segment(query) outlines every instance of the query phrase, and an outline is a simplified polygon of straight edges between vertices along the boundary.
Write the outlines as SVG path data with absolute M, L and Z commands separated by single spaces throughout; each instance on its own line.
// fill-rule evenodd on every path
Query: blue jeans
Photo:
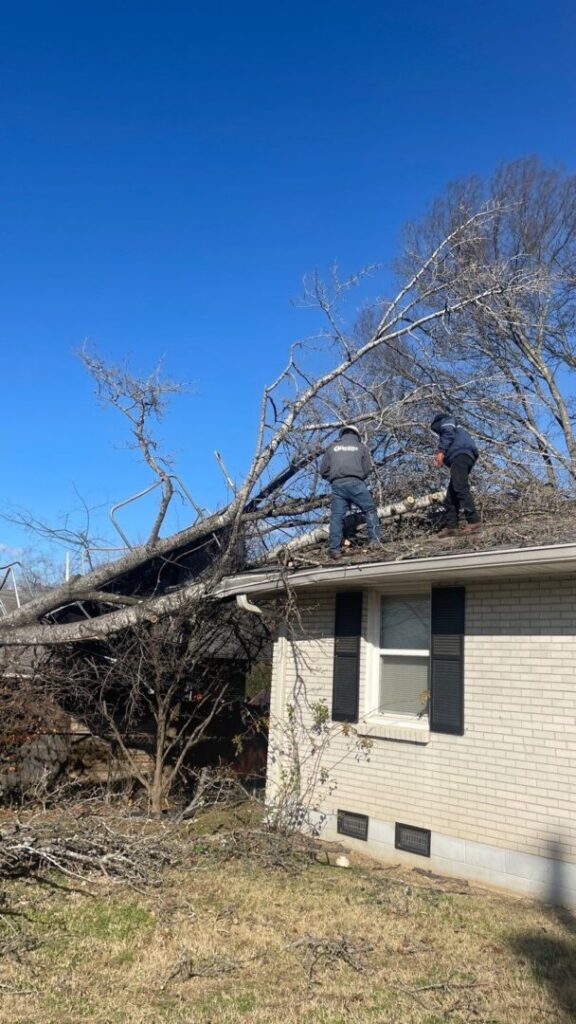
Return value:
M 341 545 L 344 519 L 347 512 L 352 506 L 356 506 L 365 514 L 369 540 L 375 543 L 379 542 L 379 522 L 375 503 L 364 481 L 354 477 L 346 477 L 333 481 L 332 486 L 331 513 L 329 536 L 329 550 L 338 551 Z

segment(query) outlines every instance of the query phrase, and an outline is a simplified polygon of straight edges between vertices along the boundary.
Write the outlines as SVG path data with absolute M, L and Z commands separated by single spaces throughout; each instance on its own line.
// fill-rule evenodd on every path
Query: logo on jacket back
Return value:
M 333 450 L 336 452 L 344 451 L 349 452 L 354 452 L 359 450 L 357 445 L 336 445 Z

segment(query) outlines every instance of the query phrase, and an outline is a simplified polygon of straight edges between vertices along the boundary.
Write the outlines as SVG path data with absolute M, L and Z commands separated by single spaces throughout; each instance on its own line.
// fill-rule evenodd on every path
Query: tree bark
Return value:
M 157 598 L 152 598 L 133 606 L 95 618 L 64 624 L 25 624 L 17 628 L 8 629 L 0 635 L 0 646 L 26 647 L 59 645 L 98 639 L 137 625 L 141 621 L 146 620 L 155 621 L 165 615 L 174 614 L 182 610 L 189 601 L 209 596 L 206 584 L 194 581 L 174 592 Z

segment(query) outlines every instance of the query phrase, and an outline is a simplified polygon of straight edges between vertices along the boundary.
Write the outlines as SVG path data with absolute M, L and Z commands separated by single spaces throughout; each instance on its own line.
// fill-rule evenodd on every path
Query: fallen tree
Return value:
M 137 381 L 93 358 L 87 361 L 101 394 L 130 418 L 136 439 L 162 490 L 160 506 L 148 542 L 39 596 L 0 621 L 0 642 L 9 645 L 43 645 L 77 643 L 117 633 L 163 616 L 178 614 L 184 603 L 216 596 L 220 580 L 243 562 L 239 551 L 244 548 L 253 561 L 273 559 L 281 548 L 309 544 L 300 535 L 316 528 L 321 531 L 327 497 L 314 460 L 333 431 L 346 422 L 357 423 L 369 434 L 377 480 L 375 489 L 381 504 L 394 504 L 407 496 L 393 470 L 404 462 L 404 475 L 429 484 L 439 479 L 422 470 L 423 430 L 432 409 L 466 386 L 449 359 L 436 358 L 434 334 L 470 315 L 494 317 L 506 295 L 515 301 L 518 294 L 542 287 L 535 268 L 522 269 L 513 258 L 481 260 L 483 246 L 502 207 L 492 204 L 472 212 L 462 211 L 445 236 L 417 261 L 412 273 L 391 300 L 381 301 L 349 333 L 343 328 L 338 306 L 359 277 L 341 283 L 335 276 L 329 288 L 315 278 L 307 285 L 307 298 L 326 316 L 325 355 L 336 351 L 335 364 L 315 377 L 306 362 L 307 348 L 295 344 L 283 372 L 263 391 L 254 457 L 230 504 L 171 537 L 159 537 L 172 487 L 166 464 L 159 459 L 144 419 L 158 410 L 158 378 Z M 494 414 L 498 404 L 510 400 L 504 381 L 487 378 L 476 406 Z M 412 450 L 398 440 L 403 430 L 411 440 Z M 478 256 L 474 261 L 461 255 L 472 251 Z

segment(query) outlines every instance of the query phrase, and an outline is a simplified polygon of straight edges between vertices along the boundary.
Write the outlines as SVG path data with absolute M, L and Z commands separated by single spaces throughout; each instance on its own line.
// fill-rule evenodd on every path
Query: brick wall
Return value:
M 324 810 L 334 812 L 338 807 L 367 814 L 384 821 L 400 820 L 444 834 L 538 856 L 550 856 L 552 847 L 566 862 L 576 862 L 576 582 L 569 578 L 470 584 L 466 589 L 465 698 L 465 735 L 461 737 L 431 733 L 427 744 L 374 738 L 368 760 L 358 750 L 357 742 L 334 724 L 328 747 L 318 756 L 330 775 L 330 784 L 320 788 L 319 802 Z M 334 594 L 320 592 L 300 598 L 301 625 L 292 636 L 284 636 L 276 642 L 273 674 L 271 748 L 279 747 L 286 702 L 296 702 L 305 728 L 311 725 L 310 705 L 323 698 L 331 703 L 333 642 Z M 360 709 L 364 710 L 367 649 L 366 625 L 362 642 Z M 278 758 L 270 767 L 270 797 L 279 780 Z

